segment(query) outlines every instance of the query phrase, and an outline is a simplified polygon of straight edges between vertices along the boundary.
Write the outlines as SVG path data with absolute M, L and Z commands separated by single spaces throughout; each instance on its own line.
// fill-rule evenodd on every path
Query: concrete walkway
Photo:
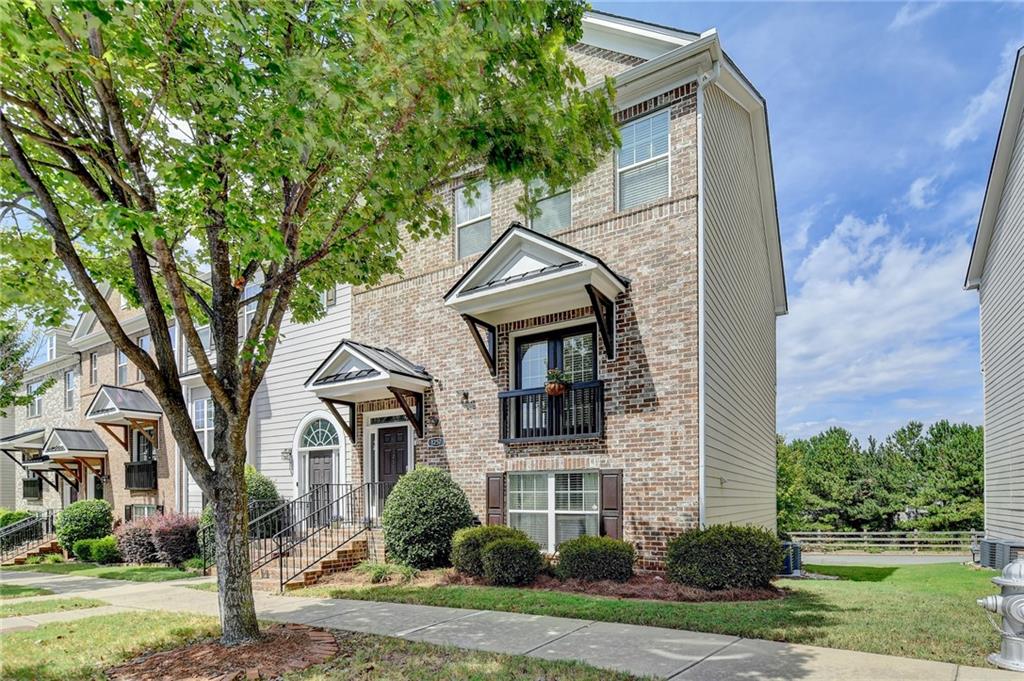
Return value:
M 257 592 L 256 605 L 261 620 L 303 623 L 343 630 L 371 633 L 466 648 L 560 660 L 576 660 L 599 667 L 663 679 L 712 681 L 741 678 L 747 681 L 855 681 L 882 679 L 916 681 L 1022 681 L 1020 674 L 912 659 L 677 630 L 541 616 L 427 606 L 282 596 Z M 28 617 L 0 619 L 0 632 L 102 613 L 141 610 L 179 611 L 218 615 L 217 594 L 184 587 L 185 582 L 137 583 L 66 575 L 10 572 L 0 573 L 0 582 L 45 587 L 59 594 L 102 599 L 111 606 Z

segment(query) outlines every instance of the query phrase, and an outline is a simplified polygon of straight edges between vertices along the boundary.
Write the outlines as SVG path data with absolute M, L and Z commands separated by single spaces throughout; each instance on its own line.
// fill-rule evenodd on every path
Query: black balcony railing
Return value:
M 153 461 L 129 462 L 125 462 L 125 488 L 129 490 L 151 490 L 157 488 L 157 463 L 154 459 Z
M 35 479 L 23 479 L 22 484 L 23 498 L 37 500 L 42 498 L 42 480 L 37 478 Z
M 547 395 L 544 388 L 521 389 L 499 393 L 501 421 L 500 426 L 500 440 L 506 443 L 532 441 L 550 441 L 601 437 L 604 433 L 604 398 L 602 380 L 570 384 L 562 396 L 552 397 Z

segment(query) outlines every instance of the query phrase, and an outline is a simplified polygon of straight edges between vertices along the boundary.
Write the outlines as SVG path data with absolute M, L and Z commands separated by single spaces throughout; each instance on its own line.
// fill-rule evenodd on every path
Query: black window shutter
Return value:
M 623 521 L 622 505 L 623 501 L 622 488 L 622 470 L 600 470 L 600 532 L 602 536 L 606 536 L 616 539 L 622 539 Z
M 124 509 L 124 519 L 126 523 L 131 522 L 132 520 L 132 505 L 126 505 Z
M 502 473 L 486 474 L 486 525 L 505 525 L 505 475 Z
M 156 513 L 159 515 L 164 515 L 165 511 L 163 505 L 157 505 L 156 508 Z

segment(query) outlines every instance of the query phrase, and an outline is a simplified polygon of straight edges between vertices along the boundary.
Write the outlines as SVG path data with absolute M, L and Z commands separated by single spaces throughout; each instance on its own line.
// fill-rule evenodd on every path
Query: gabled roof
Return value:
M 98 456 L 107 454 L 107 446 L 94 430 L 54 428 L 43 447 L 44 454 L 51 459 L 67 456 Z
M 152 419 L 161 415 L 162 411 L 157 403 L 144 391 L 103 384 L 99 389 L 85 412 L 85 420 L 112 422 L 130 418 Z
M 1017 141 L 1019 137 L 1024 113 L 1024 46 L 1017 53 L 1010 85 L 991 166 L 964 286 L 967 290 L 979 288 L 984 270 Z
M 593 286 L 611 300 L 627 289 L 630 281 L 615 272 L 598 257 L 513 222 L 508 229 L 485 251 L 444 296 L 445 304 L 464 314 L 489 322 L 495 322 L 588 305 L 586 286 Z
M 0 449 L 41 449 L 44 442 L 45 429 L 40 428 L 38 429 L 32 429 L 13 434 L 0 439 Z
M 650 59 L 699 38 L 699 34 L 601 11 L 587 11 L 583 19 L 583 43 L 646 59 Z
M 421 392 L 431 385 L 432 377 L 423 367 L 412 362 L 390 348 L 380 348 L 346 339 L 341 342 L 317 368 L 305 383 L 305 387 L 319 396 L 349 401 L 359 401 L 391 396 L 391 388 Z

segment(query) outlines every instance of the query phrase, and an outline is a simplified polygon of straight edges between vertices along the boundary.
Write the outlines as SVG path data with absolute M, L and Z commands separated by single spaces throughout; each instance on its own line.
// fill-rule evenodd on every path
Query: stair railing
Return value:
M 5 563 L 17 556 L 52 541 L 55 537 L 54 510 L 47 510 L 12 524 L 0 530 L 0 564 Z

